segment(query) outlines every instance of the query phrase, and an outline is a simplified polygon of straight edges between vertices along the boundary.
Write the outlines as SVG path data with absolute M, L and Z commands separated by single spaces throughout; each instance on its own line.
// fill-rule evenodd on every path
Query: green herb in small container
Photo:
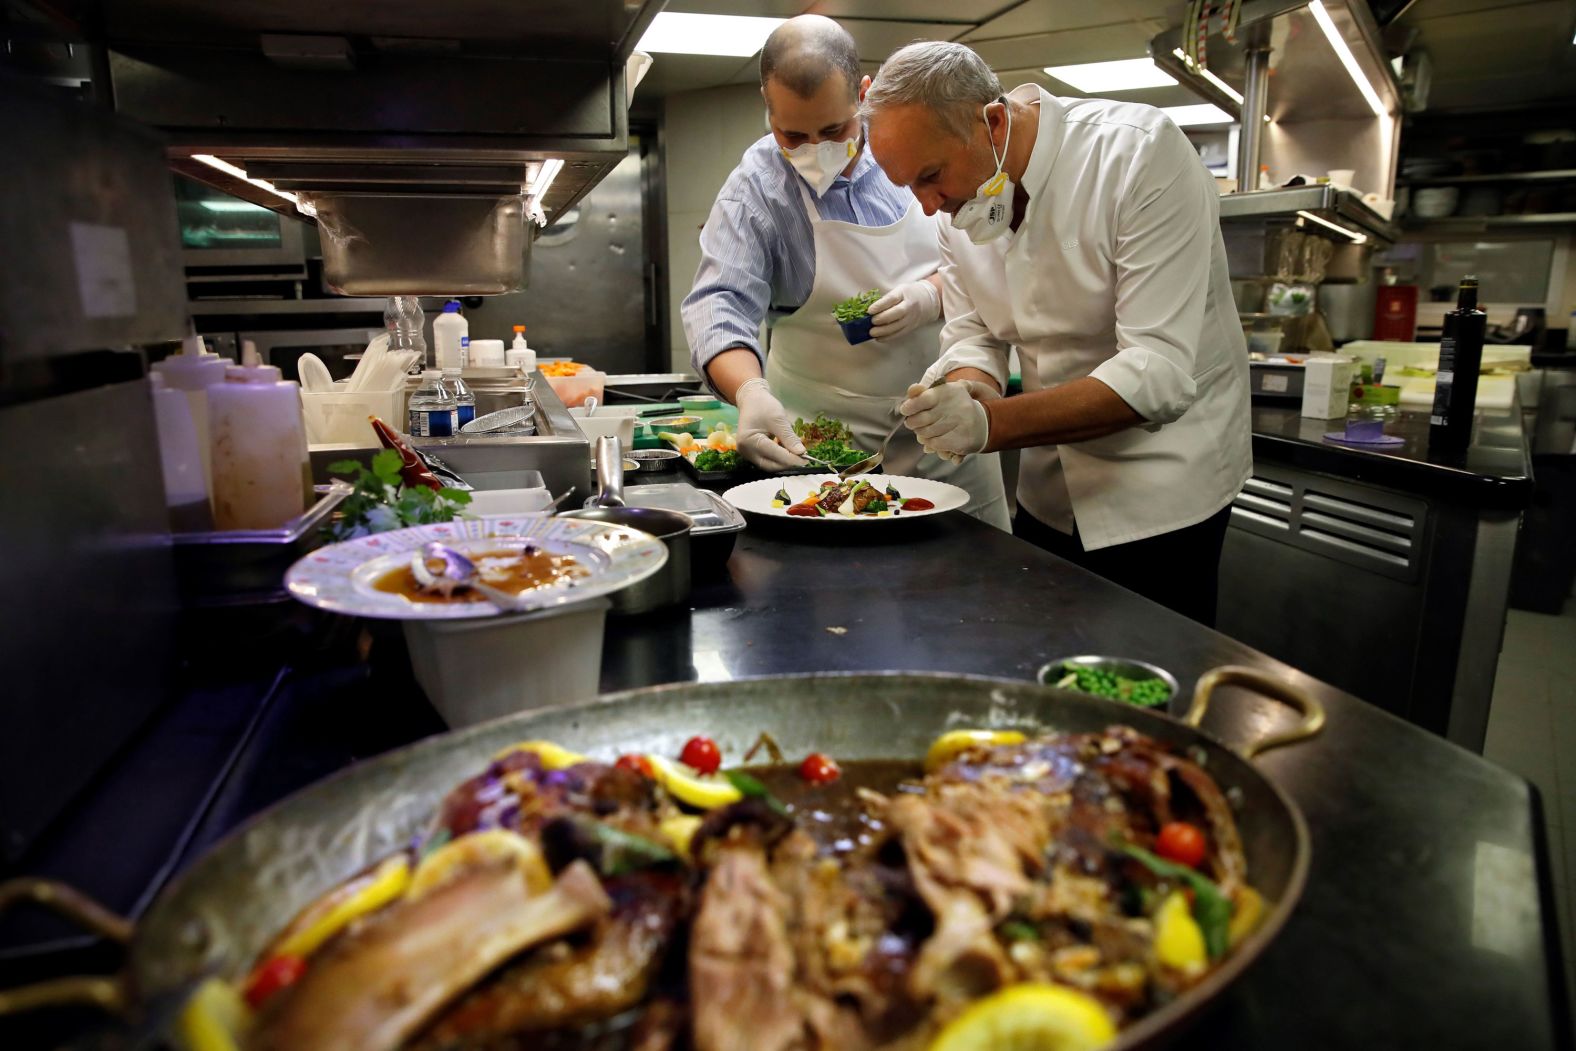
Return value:
M 833 316 L 842 329 L 846 338 L 850 345 L 856 345 L 872 338 L 870 334 L 872 323 L 868 313 L 869 307 L 883 295 L 880 291 L 872 289 L 844 300 L 834 306 Z

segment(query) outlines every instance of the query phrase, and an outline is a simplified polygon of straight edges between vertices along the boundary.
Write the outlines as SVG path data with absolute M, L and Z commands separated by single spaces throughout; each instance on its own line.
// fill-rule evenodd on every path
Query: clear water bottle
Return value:
M 428 359 L 428 349 L 424 334 L 424 314 L 415 296 L 394 296 L 387 299 L 383 318 L 389 335 L 389 351 L 394 352 L 409 350 L 418 350 L 418 355 L 409 371 L 411 375 L 419 375 L 432 364 Z
M 442 373 L 436 370 L 427 370 L 422 373 L 421 386 L 412 394 L 409 404 L 407 433 L 415 437 L 451 437 L 458 431 L 458 408 L 454 395 L 444 386 Z
M 473 420 L 476 414 L 476 401 L 473 393 L 463 380 L 460 369 L 448 368 L 443 370 L 443 384 L 453 396 L 456 402 L 458 425 L 462 427 Z

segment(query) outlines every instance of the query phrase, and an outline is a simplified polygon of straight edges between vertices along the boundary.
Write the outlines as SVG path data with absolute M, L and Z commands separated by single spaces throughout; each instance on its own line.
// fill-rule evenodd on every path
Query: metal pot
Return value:
M 1131 726 L 1202 762 L 1234 804 L 1252 883 L 1267 899 L 1265 919 L 1203 982 L 1125 1030 L 1108 1051 L 1126 1051 L 1171 1037 L 1247 969 L 1283 929 L 1306 883 L 1311 853 L 1306 823 L 1294 803 L 1251 762 L 1252 755 L 1317 735 L 1325 718 L 1319 703 L 1295 687 L 1246 668 L 1224 667 L 1202 675 L 1185 719 L 1090 696 L 1016 680 L 925 674 L 819 674 L 702 684 L 676 683 L 533 711 L 427 739 L 349 768 L 276 804 L 228 835 L 171 884 L 132 928 L 99 910 L 86 922 L 129 940 L 128 971 L 118 978 L 76 979 L 0 994 L 0 1013 L 51 1004 L 93 1002 L 102 1006 L 171 1001 L 208 973 L 238 980 L 279 928 L 327 889 L 407 844 L 451 787 L 478 771 L 498 749 L 525 739 L 548 739 L 606 762 L 627 751 L 676 754 L 692 729 L 703 725 L 728 755 L 739 755 L 765 730 L 789 756 L 819 751 L 846 758 L 917 758 L 939 733 L 965 726 L 1091 732 L 1119 723 Z M 1303 712 L 1301 725 L 1235 749 L 1198 729 L 1215 688 L 1242 685 L 1284 701 Z M 26 897 L 75 913 L 58 884 L 35 881 L 19 892 L 0 884 L 0 905 Z
M 609 596 L 613 603 L 612 613 L 625 615 L 642 613 L 684 602 L 691 593 L 691 531 L 695 523 L 688 515 L 672 510 L 625 506 L 623 496 L 624 461 L 618 436 L 603 435 L 597 439 L 596 456 L 597 490 L 586 500 L 584 508 L 562 512 L 557 516 L 587 519 L 642 531 L 662 540 L 668 548 L 668 561 L 657 573 Z
M 690 533 L 694 521 L 684 513 L 663 509 L 635 507 L 596 507 L 563 512 L 558 516 L 587 519 L 641 531 L 662 540 L 668 549 L 668 560 L 662 568 L 650 576 L 608 596 L 613 604 L 612 612 L 616 614 L 637 614 L 685 602 L 691 593 Z

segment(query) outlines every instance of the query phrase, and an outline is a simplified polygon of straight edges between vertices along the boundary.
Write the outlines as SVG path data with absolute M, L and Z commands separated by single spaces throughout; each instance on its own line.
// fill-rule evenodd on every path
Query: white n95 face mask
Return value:
M 975 245 L 983 245 L 1006 233 L 1010 226 L 1015 185 L 1003 170 L 1011 135 L 1011 106 L 1006 108 L 1007 120 L 1007 136 L 1001 153 L 998 157 L 992 140 L 990 144 L 997 167 L 994 175 L 979 186 L 975 195 L 950 218 L 952 227 L 965 233 Z
M 858 154 L 858 135 L 846 141 L 824 141 L 817 143 L 805 143 L 792 149 L 781 149 L 782 154 L 811 187 L 817 197 L 823 196 L 830 188 L 835 179 Z

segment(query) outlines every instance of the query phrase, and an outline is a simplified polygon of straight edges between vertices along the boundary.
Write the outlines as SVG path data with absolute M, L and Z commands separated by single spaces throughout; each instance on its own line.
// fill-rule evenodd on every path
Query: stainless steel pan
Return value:
M 946 729 L 981 727 L 1089 731 L 1124 722 L 1201 760 L 1234 803 L 1252 882 L 1270 904 L 1263 923 L 1197 988 L 1126 1030 L 1112 1048 L 1130 1049 L 1163 1038 L 1238 977 L 1281 930 L 1302 891 L 1311 858 L 1307 828 L 1296 806 L 1249 761 L 1257 752 L 1314 736 L 1324 724 L 1321 706 L 1302 691 L 1246 668 L 1215 669 L 1200 679 L 1191 709 L 1183 720 L 1096 697 L 1014 680 L 920 674 L 816 675 L 652 687 L 556 708 L 532 711 L 419 742 L 343 771 L 274 805 L 231 833 L 174 882 L 129 934 L 99 913 L 91 918 L 95 930 L 128 937 L 127 971 L 115 978 L 79 979 L 0 994 L 0 1013 L 66 1001 L 127 1007 L 170 998 L 207 973 L 240 978 L 272 935 L 321 892 L 409 842 L 447 790 L 482 767 L 496 750 L 523 739 L 548 739 L 608 761 L 629 750 L 676 754 L 689 735 L 703 731 L 715 737 L 728 756 L 739 756 L 762 731 L 769 731 L 789 756 L 821 751 L 843 758 L 917 758 Z M 1242 685 L 1290 704 L 1302 713 L 1301 725 L 1235 750 L 1197 729 L 1217 686 Z M 64 912 L 78 911 L 59 899 L 63 889 L 41 880 L 0 885 L 0 903 L 44 896 Z

